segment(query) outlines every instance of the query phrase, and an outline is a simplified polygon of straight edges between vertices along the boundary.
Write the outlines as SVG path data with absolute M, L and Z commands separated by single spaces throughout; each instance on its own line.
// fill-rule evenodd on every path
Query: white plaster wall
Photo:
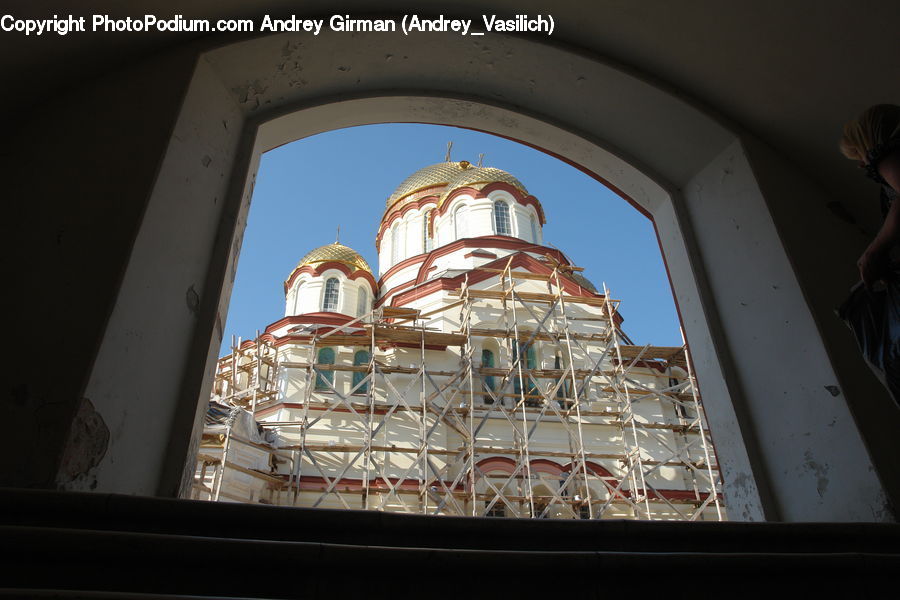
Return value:
M 685 190 L 685 199 L 704 258 L 704 266 L 717 296 L 717 307 L 730 342 L 728 350 L 743 372 L 732 376 L 747 401 L 746 427 L 750 428 L 766 450 L 765 469 L 773 485 L 780 490 L 779 512 L 788 520 L 823 520 L 838 505 L 849 520 L 868 520 L 874 517 L 881 488 L 844 400 L 831 394 L 826 388 L 838 382 L 782 245 L 740 143 L 734 142 L 691 181 Z M 825 449 L 842 447 L 840 454 Z
M 393 242 L 393 237 L 391 229 L 389 228 L 382 234 L 382 238 L 378 249 L 379 251 L 379 256 L 377 272 L 380 278 L 392 265 L 390 261 L 391 257 L 391 245 Z
M 419 209 L 410 209 L 400 218 L 393 222 L 383 235 L 379 250 L 379 265 L 378 272 L 380 277 L 397 263 L 411 257 L 425 253 L 424 247 L 423 226 L 424 213 L 433 208 L 432 204 Z M 401 246 L 397 261 L 392 260 L 394 240 L 393 231 L 394 224 L 397 224 L 399 242 Z
M 404 221 L 407 232 L 405 254 L 405 258 L 411 257 L 424 253 L 423 222 L 423 217 L 420 211 L 416 210 L 404 215 Z
M 302 273 L 295 280 L 286 298 L 286 316 L 322 312 L 325 284 L 329 278 L 334 277 L 339 280 L 339 312 L 346 315 L 359 316 L 357 312 L 359 295 L 361 288 L 367 290 L 370 305 L 374 295 L 370 283 L 364 279 L 350 279 L 339 269 L 330 269 L 319 275 L 312 275 L 308 273 Z
M 372 310 L 374 300 L 374 296 L 367 281 L 360 281 L 355 287 L 355 294 L 356 300 L 353 306 L 357 309 L 352 314 L 358 317 L 362 316 Z M 360 307 L 361 300 L 364 304 Z
M 289 316 L 313 312 L 320 310 L 319 305 L 323 283 L 319 277 L 312 276 L 308 273 L 301 273 L 295 280 L 286 299 L 286 307 L 285 316 Z
M 216 240 L 236 156 L 242 117 L 237 105 L 206 62 L 197 65 L 191 90 L 176 124 L 126 270 L 120 292 L 85 391 L 110 429 L 109 449 L 95 469 L 98 490 L 150 495 L 187 488 L 187 465 L 192 473 L 194 460 L 161 452 L 161 446 L 195 455 L 206 407 L 193 400 L 194 390 L 208 398 L 213 372 L 207 368 L 198 381 L 190 371 L 189 356 L 204 356 L 208 365 L 217 359 L 218 340 L 197 347 L 187 342 L 196 331 L 201 307 L 221 304 L 218 290 L 205 287 L 218 244 L 230 245 L 229 238 Z M 233 280 L 247 210 L 229 222 L 236 233 L 227 268 Z
M 348 315 L 355 313 L 355 303 L 356 297 L 353 292 L 352 287 L 343 271 L 336 269 L 327 269 L 318 278 L 318 311 L 324 311 L 323 305 L 326 282 L 331 278 L 335 278 L 339 281 L 338 309 L 330 311 Z M 311 286 L 310 295 L 312 295 L 316 290 L 315 286 Z
M 392 274 L 382 282 L 381 291 L 384 292 L 388 291 L 401 284 L 415 278 L 421 266 L 421 262 L 416 262 L 399 270 L 398 270 Z
M 233 269 L 260 152 L 287 141 L 344 126 L 393 121 L 443 123 L 490 131 L 546 149 L 608 180 L 654 216 L 686 326 L 703 386 L 722 378 L 716 435 L 729 428 L 745 435 L 724 445 L 727 482 L 741 491 L 735 498 L 739 519 L 781 518 L 784 504 L 795 503 L 784 519 L 885 519 L 883 498 L 872 475 L 860 470 L 850 473 L 845 457 L 866 456 L 858 436 L 848 435 L 833 445 L 827 432 L 807 441 L 801 423 L 783 420 L 773 429 L 767 399 L 749 391 L 748 380 L 788 384 L 793 363 L 736 359 L 738 349 L 756 347 L 752 336 L 762 331 L 779 338 L 777 325 L 760 319 L 755 330 L 730 326 L 734 293 L 747 287 L 722 280 L 751 266 L 757 256 L 733 254 L 731 247 L 745 237 L 766 239 L 768 209 L 759 194 L 738 235 L 725 235 L 731 217 L 704 199 L 702 191 L 727 182 L 727 174 L 706 169 L 736 137 L 716 120 L 671 94 L 603 62 L 521 38 L 494 36 L 477 50 L 452 37 L 431 39 L 421 52 L 409 52 L 406 39 L 360 34 L 348 45 L 345 36 L 323 35 L 310 47 L 293 34 L 263 37 L 219 49 L 202 59 L 179 120 L 191 132 L 171 138 L 169 154 L 182 150 L 184 159 L 163 165 L 88 387 L 101 401 L 106 422 L 121 424 L 98 471 L 98 490 L 146 493 L 155 488 L 171 493 L 174 473 L 185 473 L 182 441 L 202 413 L 190 404 L 207 397 L 211 378 L 200 376 L 201 362 L 212 366 L 219 340 L 212 340 L 216 319 L 223 320 L 231 283 L 226 271 Z M 812 337 L 802 372 L 819 376 L 799 379 L 808 389 L 769 387 L 768 396 L 799 393 L 797 407 L 816 397 L 814 390 L 833 374 L 818 337 Z M 178 213 L 165 203 L 183 193 L 185 179 L 196 185 L 182 205 L 230 185 L 223 206 L 205 208 L 174 225 L 164 216 Z M 790 294 L 765 294 L 771 313 L 790 315 L 792 323 L 803 323 L 810 313 L 795 285 Z M 131 410 L 136 373 L 147 363 L 176 376 L 166 379 L 148 376 L 143 390 L 155 400 L 152 414 Z M 789 267 L 783 247 L 768 244 L 759 265 L 762 285 L 774 284 Z M 414 83 L 416 89 L 490 99 L 490 103 L 417 97 L 359 98 L 387 89 L 400 90 Z M 193 178 L 212 144 L 211 164 L 226 167 L 215 179 Z M 191 327 L 196 283 L 208 281 L 210 298 L 200 298 L 199 327 Z M 780 460 L 788 472 L 828 470 L 826 478 L 802 474 L 798 485 L 772 467 Z M 309 85 L 296 86 L 285 60 L 302 60 Z M 151 447 L 153 455 L 139 471 L 121 468 L 137 450 L 144 457 Z M 479 64 L 503 56 L 499 69 L 469 69 L 466 57 Z M 851 422 L 836 409 L 835 431 L 854 430 Z M 433 69 L 435 55 L 460 57 L 442 69 Z M 409 55 L 407 60 L 381 64 L 372 55 Z M 858 509 L 847 511 L 846 489 L 858 492 Z M 173 230 L 191 230 L 183 244 L 171 244 Z M 321 104 L 321 98 L 344 94 L 358 99 Z M 532 95 L 523 83 L 533 77 L 544 93 Z M 186 295 L 190 298 L 185 316 L 173 312 Z M 194 270 L 205 277 L 180 277 L 181 269 Z M 575 72 L 579 74 L 579 93 L 571 94 Z M 237 145 L 243 123 L 248 135 Z M 701 206 L 713 208 L 704 220 Z M 779 433 L 762 436 L 761 428 Z M 134 346 L 135 337 L 149 342 Z
M 316 452 L 319 460 L 315 464 L 306 457 L 301 461 L 301 474 L 331 478 L 342 472 L 346 478 L 359 479 L 365 475 L 363 461 L 349 462 L 355 453 L 337 449 L 344 444 L 364 444 L 365 418 L 348 413 L 323 414 L 314 410 L 313 417 L 323 417 L 307 434 L 307 443 L 324 445 L 327 449 Z M 583 417 L 586 452 L 617 454 L 623 450 L 620 428 L 599 417 Z M 418 446 L 419 418 L 412 413 L 398 412 L 375 439 L 376 445 L 391 445 L 400 448 L 414 448 Z M 528 442 L 533 452 L 566 450 L 569 444 L 567 429 L 552 416 L 545 417 Z M 387 476 L 414 479 L 423 475 L 413 461 L 412 454 L 376 452 L 375 456 Z M 513 429 L 509 421 L 496 413 L 479 431 L 479 444 L 505 448 L 512 444 Z M 662 466 L 648 476 L 647 482 L 657 488 L 691 490 L 693 483 L 683 469 Z M 668 460 L 670 448 L 683 447 L 684 443 L 671 431 L 654 432 L 656 441 L 643 443 L 642 457 L 649 460 Z M 642 422 L 677 422 L 669 406 L 657 400 L 644 399 L 635 405 L 636 418 Z M 386 364 L 413 365 L 419 361 L 418 351 L 413 349 L 395 349 L 379 355 L 378 360 Z M 443 352 L 427 351 L 429 369 L 453 370 L 458 367 L 459 355 L 454 351 Z M 306 397 L 304 371 L 290 371 L 288 391 L 283 401 L 300 403 Z M 463 443 L 457 434 L 441 425 L 428 444 L 433 449 L 454 449 Z M 662 389 L 668 385 L 656 371 L 635 368 L 630 377 L 651 389 Z M 321 491 L 301 493 L 298 505 L 343 508 L 337 496 L 321 499 Z M 557 347 L 549 342 L 537 342 L 538 364 L 551 367 Z M 269 415 L 268 421 L 300 420 L 303 409 L 290 408 Z M 334 383 L 340 393 L 349 393 L 352 374 L 335 370 Z M 662 502 L 650 502 L 655 518 L 674 518 L 678 516 Z M 337 363 L 351 364 L 354 348 L 337 348 Z M 623 475 L 622 464 L 615 460 L 595 460 L 614 474 Z M 375 384 L 376 401 L 397 401 L 396 396 L 387 395 L 387 386 Z M 299 431 L 284 428 L 281 433 L 284 444 L 299 443 Z M 476 324 L 495 317 L 493 310 L 480 306 L 475 312 Z M 403 398 L 410 406 L 418 406 L 418 385 L 414 385 Z M 404 390 L 411 377 L 396 374 L 392 378 L 395 390 Z M 618 507 L 607 513 L 606 518 L 634 516 L 627 507 Z M 369 508 L 381 507 L 384 496 L 372 491 Z M 387 510 L 409 510 L 398 501 L 390 501 L 382 507 Z M 431 461 L 440 470 L 446 463 L 441 454 L 432 454 Z M 599 485 L 590 492 L 593 499 L 605 498 L 606 492 Z M 313 392 L 313 399 L 326 399 L 333 398 L 332 392 Z M 289 344 L 281 350 L 290 360 L 296 353 Z M 704 519 L 715 519 L 714 508 L 704 511 Z M 358 496 L 359 492 L 344 492 L 344 501 Z M 703 454 L 696 448 L 691 454 L 696 461 Z M 489 406 L 479 399 L 475 404 L 478 409 Z M 529 422 L 536 422 L 537 416 L 533 413 L 526 416 Z M 497 367 L 505 366 L 506 356 L 498 361 Z M 523 288 L 534 288 L 534 282 L 525 282 Z M 448 473 L 451 478 L 458 470 L 458 464 Z M 453 298 L 443 296 L 440 302 L 451 302 Z M 533 485 L 538 486 L 542 476 L 536 476 Z M 497 340 L 483 339 L 495 347 Z M 546 485 L 558 485 L 558 480 L 548 481 Z M 564 467 L 567 460 L 554 461 Z M 612 365 L 607 359 L 606 369 Z M 482 453 L 481 459 L 491 455 Z
M 324 292 L 324 288 L 327 277 L 321 276 L 310 276 L 304 273 L 305 282 L 301 291 L 298 307 L 301 310 L 296 314 L 303 314 L 322 311 L 322 303 Z M 339 301 L 342 300 L 342 294 L 339 294 Z

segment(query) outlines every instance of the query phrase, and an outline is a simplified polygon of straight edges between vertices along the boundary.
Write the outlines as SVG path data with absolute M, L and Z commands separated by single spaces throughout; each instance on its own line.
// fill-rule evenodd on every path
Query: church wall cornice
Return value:
M 362 278 L 369 282 L 371 287 L 372 294 L 377 294 L 379 286 L 372 274 L 362 269 L 354 269 L 342 262 L 328 261 L 317 265 L 314 267 L 307 265 L 296 267 L 284 284 L 284 291 L 285 295 L 293 285 L 297 277 L 303 273 L 308 273 L 319 278 L 324 272 L 330 269 L 337 269 L 346 275 L 349 280 L 354 280 Z

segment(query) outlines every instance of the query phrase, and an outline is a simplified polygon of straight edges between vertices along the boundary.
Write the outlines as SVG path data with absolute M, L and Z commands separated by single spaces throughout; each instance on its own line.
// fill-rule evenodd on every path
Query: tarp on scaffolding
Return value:
M 256 421 L 252 417 L 249 411 L 235 407 L 230 407 L 214 400 L 210 400 L 205 418 L 205 428 L 207 432 L 220 432 L 224 434 L 230 419 L 232 429 L 232 433 L 252 442 L 271 446 L 275 441 L 275 432 L 267 431 Z

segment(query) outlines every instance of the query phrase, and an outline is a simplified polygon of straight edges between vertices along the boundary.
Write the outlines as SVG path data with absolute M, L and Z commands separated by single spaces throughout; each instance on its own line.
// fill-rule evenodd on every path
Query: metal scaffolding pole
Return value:
M 651 519 L 651 513 L 644 475 L 643 461 L 633 406 L 629 389 L 624 377 L 624 363 L 619 343 L 618 334 L 608 288 L 603 284 L 606 309 L 609 316 L 611 335 L 616 354 L 615 373 L 613 381 L 613 385 L 620 400 L 624 402 L 622 422 L 623 426 L 622 438 L 625 446 L 627 474 L 630 475 L 630 492 L 637 511 L 639 505 L 643 505 L 645 519 Z M 640 516 L 636 511 L 635 517 Z M 629 433 L 631 438 L 629 443 Z
M 512 256 L 502 269 L 482 269 L 496 276 L 474 289 L 467 274 L 455 300 L 424 313 L 414 308 L 384 306 L 343 325 L 294 331 L 287 342 L 258 336 L 251 345 L 233 337 L 231 355 L 219 361 L 215 388 L 228 406 L 246 409 L 279 437 L 277 444 L 271 459 L 272 473 L 241 469 L 267 485 L 276 501 L 286 491 L 291 505 L 330 506 L 436 514 L 580 518 L 614 517 L 695 519 L 725 516 L 720 476 L 687 349 L 626 345 L 616 329 L 617 308 L 605 285 L 602 295 L 571 287 L 574 267 L 546 259 L 546 272 L 514 271 Z M 506 352 L 497 365 L 479 363 L 476 339 L 495 339 Z M 210 490 L 212 498 L 229 497 L 221 487 L 227 462 L 223 457 Z M 459 367 L 428 365 L 431 356 L 452 356 L 459 347 Z M 347 363 L 348 348 L 367 348 L 369 355 L 364 363 L 352 350 L 353 365 Z M 319 363 L 322 348 L 334 348 L 334 361 Z M 269 408 L 288 402 L 294 412 L 273 412 Z M 228 426 L 223 451 L 236 443 Z M 447 310 L 459 307 L 459 324 L 454 324 Z M 535 292 L 535 281 L 545 282 L 549 293 Z M 682 477 L 676 488 L 661 484 Z M 305 350 L 306 360 L 290 358 Z M 206 478 L 207 462 L 197 469 Z M 361 499 L 348 502 L 351 493 Z

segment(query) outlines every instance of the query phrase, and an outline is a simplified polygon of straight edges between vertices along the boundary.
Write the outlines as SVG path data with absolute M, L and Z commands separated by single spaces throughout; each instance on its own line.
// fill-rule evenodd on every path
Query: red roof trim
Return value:
M 490 193 L 497 190 L 501 190 L 508 193 L 520 204 L 524 206 L 533 206 L 542 225 L 546 225 L 546 218 L 544 212 L 540 203 L 535 196 L 523 194 L 519 189 L 505 182 L 494 182 L 487 185 L 480 190 L 468 186 L 459 188 L 453 191 L 441 204 L 436 210 L 438 215 L 444 215 L 449 209 L 449 207 L 458 196 L 463 195 L 471 195 L 475 200 L 488 198 Z
M 445 289 L 454 289 L 460 286 L 467 276 L 469 285 L 497 276 L 497 274 L 475 268 L 452 278 L 443 278 L 426 283 L 409 292 L 395 296 L 390 305 L 398 306 L 418 298 L 438 288 L 428 284 L 440 284 Z M 504 268 L 508 263 L 512 267 L 523 267 L 532 272 L 542 274 L 552 274 L 552 269 L 529 255 L 521 251 L 509 257 L 502 257 L 485 264 L 482 268 Z M 560 279 L 563 289 L 571 295 L 588 295 L 596 297 L 604 297 L 599 294 L 593 294 L 564 275 Z M 406 297 L 411 294 L 416 291 L 415 297 Z M 450 285 L 440 282 L 452 282 Z
M 569 264 L 568 259 L 557 249 L 534 244 L 515 237 L 491 235 L 474 238 L 463 238 L 440 247 L 431 252 L 422 264 L 416 279 L 417 284 L 424 282 L 430 268 L 438 258 L 464 248 L 473 248 L 477 249 L 492 248 L 526 251 L 552 256 L 556 260 L 564 264 Z
M 265 328 L 266 333 L 270 333 L 285 326 L 290 325 L 310 324 L 310 323 L 334 325 L 343 325 L 351 321 L 355 318 L 341 313 L 327 312 L 317 312 L 298 315 L 287 316 L 269 325 Z
M 381 296 L 375 303 L 375 307 L 381 306 L 385 301 L 388 298 L 392 295 L 402 290 L 416 285 L 416 280 L 410 280 L 390 289 L 389 291 L 381 295 Z
M 487 258 L 496 259 L 497 255 L 496 254 L 478 250 L 476 250 L 463 255 L 463 258 L 477 257 L 478 258 Z M 433 266 L 430 270 L 437 268 Z
M 379 288 L 378 284 L 371 273 L 362 269 L 357 269 L 353 270 L 346 264 L 334 261 L 329 261 L 318 264 L 315 268 L 309 265 L 305 265 L 295 268 L 284 285 L 284 291 L 286 296 L 288 290 L 293 284 L 297 276 L 302 273 L 309 273 L 314 276 L 321 276 L 328 269 L 336 269 L 342 272 L 351 280 L 362 278 L 369 282 L 371 287 L 371 291 L 375 294 Z
M 402 218 L 405 213 L 416 209 L 420 209 L 428 204 L 434 204 L 436 207 L 439 196 L 435 194 L 429 194 L 415 201 L 407 203 L 398 209 L 393 209 L 383 217 L 377 233 L 375 243 L 376 249 L 380 251 L 380 243 L 384 233 L 392 224 L 396 220 Z M 446 187 L 444 186 L 431 186 L 434 187 Z
M 426 260 L 428 256 L 428 253 L 423 253 L 403 260 L 387 270 L 378 281 L 379 289 L 383 285 L 385 281 L 391 277 L 397 272 L 409 266 Z

